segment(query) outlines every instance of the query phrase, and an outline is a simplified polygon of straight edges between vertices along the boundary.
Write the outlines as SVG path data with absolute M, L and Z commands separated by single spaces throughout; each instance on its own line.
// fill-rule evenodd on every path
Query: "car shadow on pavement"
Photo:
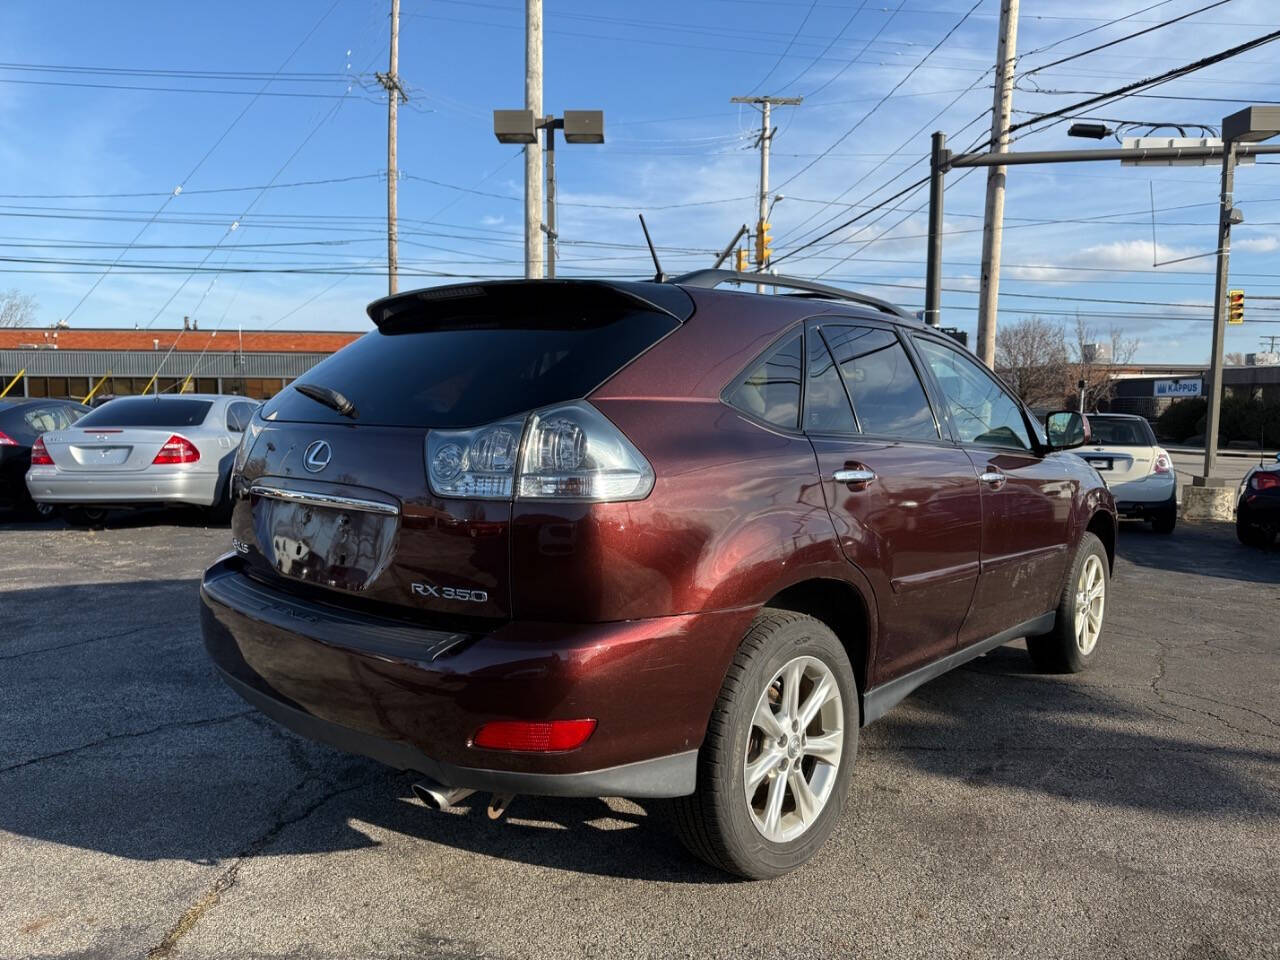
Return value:
M 217 680 L 199 641 L 193 580 L 68 585 L 0 594 L 20 614 L 11 622 L 22 635 L 1 644 L 0 697 L 0 832 L 136 860 L 178 859 L 206 864 L 240 857 L 330 853 L 373 847 L 386 831 L 458 852 L 588 874 L 683 883 L 720 883 L 730 879 L 688 856 L 666 826 L 663 803 L 516 797 L 504 819 L 492 823 L 485 814 L 488 795 L 474 795 L 452 811 L 432 812 L 410 797 L 413 777 L 296 737 L 249 708 Z M 1141 697 L 1123 699 L 1080 678 L 1036 675 L 1022 650 L 1009 645 L 923 687 L 864 734 L 856 776 L 903 776 L 894 766 L 970 783 L 1117 808 L 1213 818 L 1280 816 L 1280 802 L 1257 770 L 1280 763 L 1280 751 L 1208 743 L 1200 730 L 1160 716 Z M 98 624 L 83 611 L 128 611 L 127 623 Z
M 1143 567 L 1154 568 L 1161 571 L 1185 573 L 1239 581 L 1274 584 L 1280 581 L 1280 546 L 1274 545 L 1268 548 L 1246 547 L 1236 539 L 1233 525 L 1207 522 L 1180 522 L 1172 534 L 1157 534 L 1144 524 L 1122 523 L 1117 541 L 1117 552 L 1123 559 Z

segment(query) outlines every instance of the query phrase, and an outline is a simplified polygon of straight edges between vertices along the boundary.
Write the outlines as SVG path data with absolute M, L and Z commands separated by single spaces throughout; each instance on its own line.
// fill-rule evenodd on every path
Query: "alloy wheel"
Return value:
M 820 816 L 836 784 L 844 745 L 844 708 L 838 683 L 832 670 L 817 658 L 803 655 L 784 664 L 763 690 L 756 704 L 744 759 L 744 790 L 752 821 L 761 835 L 776 844 L 791 841 L 805 833 Z
M 1096 554 L 1090 554 L 1082 567 L 1077 586 L 1076 597 L 1075 637 L 1077 646 L 1082 655 L 1088 656 L 1096 646 L 1102 626 L 1106 589 L 1106 579 L 1101 560 Z

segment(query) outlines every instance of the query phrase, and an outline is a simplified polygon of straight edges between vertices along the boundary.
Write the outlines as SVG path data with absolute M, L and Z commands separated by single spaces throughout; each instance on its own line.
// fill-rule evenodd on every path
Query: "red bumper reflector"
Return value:
M 594 718 L 543 722 L 523 722 L 509 721 L 488 723 L 481 727 L 472 740 L 472 746 L 489 749 L 529 752 L 548 752 L 572 750 L 582 745 L 593 733 L 597 722 Z

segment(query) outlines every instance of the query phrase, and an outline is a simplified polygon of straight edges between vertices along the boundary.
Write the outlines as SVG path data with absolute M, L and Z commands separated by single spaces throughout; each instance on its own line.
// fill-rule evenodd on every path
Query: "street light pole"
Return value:
M 924 319 L 927 325 L 940 327 L 941 260 L 944 202 L 945 175 L 949 153 L 946 148 L 947 137 L 944 132 L 936 131 L 932 136 L 930 191 L 930 209 L 928 229 L 928 247 Z
M 543 177 L 541 148 L 535 131 L 534 140 L 525 144 L 525 277 L 530 278 L 541 278 L 544 274 L 542 224 L 542 185 Z M 543 54 L 542 33 L 543 29 L 542 0 L 526 0 L 526 53 L 525 108 L 535 118 L 541 118 L 543 103 Z
M 556 117 L 548 116 L 542 125 L 545 132 L 546 214 L 546 222 L 543 228 L 547 237 L 547 267 L 546 274 L 548 278 L 554 278 L 556 274 L 557 244 L 556 209 L 555 154 L 555 131 L 557 127 Z M 562 119 L 558 125 L 563 126 Z

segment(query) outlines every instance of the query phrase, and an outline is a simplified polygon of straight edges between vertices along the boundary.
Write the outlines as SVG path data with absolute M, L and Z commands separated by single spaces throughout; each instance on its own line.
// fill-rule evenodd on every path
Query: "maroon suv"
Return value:
M 1000 382 L 952 340 L 874 298 L 779 278 L 769 281 L 797 293 L 762 295 L 717 289 L 733 273 L 706 271 L 670 282 L 508 281 L 443 287 L 390 296 L 369 306 L 377 329 L 317 366 L 262 407 L 246 432 L 234 466 L 233 551 L 209 568 L 201 586 L 204 642 L 225 680 L 249 702 L 298 733 L 424 776 L 417 793 L 439 807 L 473 791 L 492 791 L 500 808 L 512 794 L 675 798 L 674 823 L 694 854 L 750 878 L 776 875 L 805 862 L 828 837 L 849 793 L 859 730 L 928 679 L 1018 637 L 1044 669 L 1081 670 L 1096 656 L 1116 531 L 1114 502 L 1096 473 L 1079 458 L 1055 452 L 1084 442 L 1088 426 L 1077 413 L 1052 414 L 1048 434 Z

